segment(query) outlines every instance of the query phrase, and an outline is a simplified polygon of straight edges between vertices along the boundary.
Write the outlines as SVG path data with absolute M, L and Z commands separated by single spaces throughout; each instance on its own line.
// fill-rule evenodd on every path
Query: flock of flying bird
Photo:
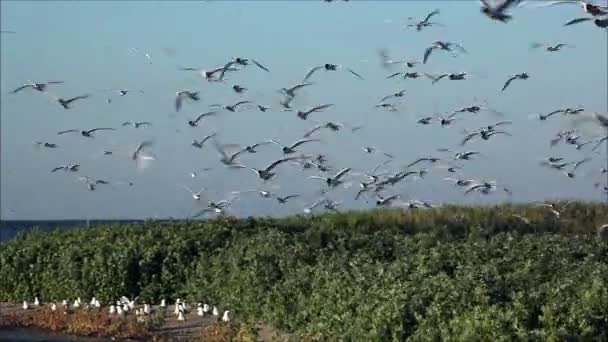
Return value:
M 357 182 L 359 186 L 354 199 L 372 199 L 378 207 L 395 206 L 409 208 L 432 208 L 436 206 L 426 201 L 410 199 L 402 202 L 400 194 L 394 191 L 395 185 L 407 179 L 422 179 L 434 169 L 443 169 L 453 175 L 444 179 L 463 189 L 465 194 L 476 193 L 487 195 L 499 189 L 510 196 L 512 190 L 493 181 L 468 179 L 461 177 L 464 166 L 457 163 L 468 161 L 483 154 L 477 151 L 458 151 L 445 148 L 438 149 L 438 153 L 451 153 L 451 157 L 426 156 L 418 159 L 395 171 L 387 170 L 395 160 L 395 156 L 368 145 L 361 148 L 364 153 L 384 156 L 385 160 L 371 170 L 357 170 L 352 167 L 336 168 L 330 165 L 326 155 L 311 155 L 303 152 L 304 146 L 322 141 L 316 137 L 323 129 L 335 132 L 346 130 L 356 132 L 364 127 L 341 122 L 313 120 L 319 113 L 333 109 L 335 104 L 320 104 L 305 108 L 294 108 L 294 101 L 304 89 L 314 86 L 313 77 L 320 78 L 321 74 L 345 71 L 356 80 L 365 81 L 365 77 L 350 67 L 331 63 L 325 63 L 309 69 L 300 82 L 280 89 L 281 96 L 277 112 L 295 112 L 295 117 L 305 122 L 314 122 L 314 126 L 299 139 L 289 143 L 273 139 L 261 141 L 251 145 L 221 144 L 217 131 L 191 143 L 192 148 L 201 149 L 209 145 L 217 151 L 222 167 L 232 170 L 251 170 L 262 185 L 255 190 L 233 191 L 223 200 L 209 200 L 206 188 L 195 191 L 185 185 L 181 185 L 202 208 L 192 217 L 198 217 L 206 213 L 225 213 L 233 202 L 247 193 L 256 193 L 263 198 L 272 198 L 282 205 L 303 194 L 278 194 L 271 190 L 280 188 L 274 182 L 277 172 L 289 165 L 297 165 L 304 170 L 312 170 L 320 173 L 308 177 L 322 182 L 322 189 L 314 194 L 317 199 L 305 206 L 305 213 L 317 208 L 337 210 L 340 203 L 331 199 L 332 191 L 340 187 L 347 188 Z M 468 79 L 468 73 L 445 73 L 437 75 L 414 71 L 417 65 L 430 63 L 433 54 L 448 53 L 454 56 L 468 54 L 467 50 L 457 42 L 435 41 L 424 50 L 421 61 L 391 60 L 387 49 L 378 50 L 382 67 L 389 72 L 387 79 L 398 77 L 405 79 L 428 78 L 434 84 L 441 80 L 460 81 Z M 257 68 L 260 72 L 271 73 L 270 69 L 253 58 L 235 57 L 221 65 L 206 70 L 192 67 L 179 67 L 180 71 L 195 72 L 208 82 L 225 84 L 230 76 L 246 68 Z M 209 110 L 184 121 L 190 127 L 197 127 L 209 118 L 218 116 L 223 112 L 239 112 L 251 110 L 266 112 L 274 109 L 252 100 L 241 100 L 228 104 L 211 104 Z M 587 16 L 574 19 L 564 24 L 568 26 L 588 21 L 600 28 L 608 27 L 608 7 L 577 1 L 542 1 L 537 8 L 565 4 L 580 4 Z M 13 95 L 29 89 L 49 96 L 65 110 L 74 110 L 78 102 L 87 100 L 93 94 L 85 94 L 69 98 L 63 98 L 51 94 L 48 88 L 59 87 L 64 81 L 36 81 L 22 85 L 13 90 Z M 559 131 L 550 143 L 552 147 L 562 142 L 582 150 L 587 146 L 592 153 L 598 153 L 600 147 L 608 141 L 608 135 L 595 137 L 587 140 L 575 129 Z M 466 115 L 486 111 L 501 114 L 487 106 L 475 104 L 462 108 L 458 108 L 444 116 L 437 115 L 418 118 L 417 125 L 438 124 L 447 127 L 457 120 L 464 120 Z M 466 130 L 459 145 L 464 146 L 475 140 L 487 141 L 496 136 L 512 136 L 508 129 L 511 121 L 503 120 L 471 130 Z M 545 121 L 558 114 L 594 122 L 608 130 L 608 117 L 604 114 L 589 112 L 582 108 L 563 108 L 535 117 L 540 121 Z M 495 5 L 482 0 L 481 12 L 492 20 L 505 23 L 511 20 L 508 10 L 529 3 L 521 0 L 507 0 Z M 565 160 L 559 157 L 550 157 L 540 162 L 542 166 L 563 172 L 568 178 L 574 178 L 576 170 L 592 159 L 587 156 L 579 160 Z M 245 164 L 242 160 L 245 155 L 257 153 L 261 147 L 276 145 L 281 156 L 264 167 L 256 168 Z M 200 91 L 184 89 L 176 92 L 173 106 L 176 113 L 203 101 Z M 128 155 L 141 168 L 157 158 L 149 150 L 155 141 L 141 141 Z M 419 22 L 410 17 L 411 22 L 404 27 L 420 31 L 432 26 L 444 26 L 431 20 L 441 15 L 439 10 L 434 10 Z M 96 127 L 62 130 L 57 135 L 74 134 L 91 139 L 98 133 L 118 130 L 110 127 Z M 382 97 L 375 107 L 391 111 L 399 111 L 393 101 L 405 96 L 407 90 L 400 90 Z M 508 76 L 500 90 L 505 91 L 517 81 L 529 80 L 530 75 L 524 72 Z M 100 185 L 108 185 L 109 181 L 83 176 L 78 178 L 93 192 Z M 533 43 L 531 49 L 543 48 L 548 52 L 557 52 L 570 45 L 562 43 L 552 45 Z M 79 172 L 79 164 L 59 165 L 50 171 Z M 121 126 L 137 128 L 153 125 L 147 121 L 126 121 Z M 235 83 L 230 90 L 239 95 L 248 94 L 249 88 Z M 36 142 L 38 146 L 51 149 L 60 147 L 53 142 Z M 118 88 L 117 96 L 126 96 L 133 91 Z M 608 194 L 608 185 L 597 182 L 595 186 Z M 608 173 L 603 167 L 598 174 Z M 16 33 L 10 30 L 2 33 Z M 104 151 L 109 155 L 113 151 Z M 394 72 L 396 66 L 400 71 Z

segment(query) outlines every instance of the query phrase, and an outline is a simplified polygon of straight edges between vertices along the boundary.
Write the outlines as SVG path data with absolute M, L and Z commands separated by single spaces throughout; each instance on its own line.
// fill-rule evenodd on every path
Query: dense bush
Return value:
M 257 218 L 241 219 L 227 218 L 205 221 L 148 222 L 144 224 L 21 234 L 17 239 L 0 244 L 0 301 L 19 301 L 37 296 L 46 300 L 94 296 L 107 303 L 123 295 L 140 297 L 140 301 L 158 302 L 162 298 L 216 303 L 233 311 L 241 321 L 265 322 L 287 332 L 294 332 L 314 340 L 338 336 L 346 340 L 562 340 L 574 335 L 585 340 L 608 340 L 608 243 L 595 237 L 597 226 L 608 222 L 608 206 L 599 204 L 573 203 L 564 208 L 558 220 L 545 208 L 512 205 L 488 208 L 447 207 L 433 210 L 384 210 L 292 217 L 281 219 Z M 511 214 L 520 214 L 530 219 L 527 223 Z

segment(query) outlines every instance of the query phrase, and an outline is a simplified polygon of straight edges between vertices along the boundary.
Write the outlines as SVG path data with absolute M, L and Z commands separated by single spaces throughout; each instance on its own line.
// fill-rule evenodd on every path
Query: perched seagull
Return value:
M 405 27 L 416 27 L 417 32 L 420 32 L 423 28 L 433 26 L 433 25 L 442 26 L 441 24 L 429 21 L 432 17 L 439 14 L 440 13 L 439 9 L 435 9 L 435 10 L 428 14 L 423 20 L 416 23 L 410 24 L 409 24 Z
M 324 69 L 326 71 L 336 71 L 336 70 L 344 68 L 345 69 L 356 77 L 362 80 L 364 79 L 360 74 L 349 68 L 346 68 L 340 65 L 339 65 L 327 63 L 326 64 L 314 67 L 309 70 L 305 76 L 302 82 L 305 83 L 316 71 Z
M 324 110 L 333 106 L 333 104 L 325 104 L 323 105 L 318 105 L 306 110 L 302 111 L 298 110 L 297 115 L 300 119 L 305 120 L 306 120 L 311 113 L 316 112 L 320 112 Z
M 188 100 L 198 101 L 200 100 L 199 93 L 198 91 L 193 91 L 184 90 L 176 92 L 175 104 L 175 110 L 178 111 L 181 109 L 183 100 L 185 99 L 190 99 Z
M 28 82 L 28 83 L 17 88 L 11 92 L 13 94 L 27 88 L 31 88 L 40 92 L 44 92 L 46 89 L 48 85 L 55 84 L 61 84 L 65 82 L 63 81 L 50 81 L 46 82 Z
M 480 0 L 482 6 L 480 11 L 489 18 L 493 20 L 498 21 L 505 23 L 512 19 L 512 16 L 504 13 L 510 8 L 522 1 L 520 0 L 502 0 L 502 2 L 493 6 L 488 3 L 489 0 Z
M 195 147 L 200 149 L 203 147 L 204 143 L 208 141 L 209 139 L 214 138 L 217 134 L 218 133 L 213 133 L 211 134 L 206 136 L 200 141 L 198 141 L 194 139 L 192 144 L 191 145 Z
M 529 74 L 525 72 L 521 73 L 520 73 L 512 75 L 505 83 L 502 88 L 501 91 L 503 91 L 509 86 L 511 82 L 518 79 L 522 80 L 526 80 L 529 78 Z
M 138 128 L 143 125 L 147 125 L 147 126 L 151 125 L 151 122 L 143 121 L 145 122 L 135 122 L 127 121 L 122 124 L 123 128 L 125 126 L 131 126 L 135 128 Z
M 431 46 L 426 49 L 423 58 L 423 64 L 427 64 L 426 63 L 431 54 L 433 50 L 437 49 L 445 51 L 452 52 L 454 51 L 453 48 L 457 48 L 460 51 L 464 53 L 468 53 L 467 52 L 460 44 L 452 42 L 444 41 L 435 41 Z
M 206 112 L 199 115 L 194 120 L 190 120 L 188 121 L 188 125 L 191 127 L 197 127 L 199 122 L 204 118 L 208 116 L 212 116 L 218 113 L 216 112 L 218 111 L 208 111 L 210 112 Z
M 296 148 L 301 145 L 310 142 L 318 142 L 321 140 L 317 139 L 302 139 L 295 142 L 289 146 L 285 145 L 284 145 L 273 139 L 269 141 L 281 147 L 284 154 L 292 154 L 297 152 Z
M 117 130 L 114 128 L 92 128 L 94 129 L 84 130 L 73 129 L 61 131 L 56 134 L 60 135 L 75 132 L 75 133 L 79 133 L 84 137 L 94 138 L 93 137 L 92 133 L 102 130 Z

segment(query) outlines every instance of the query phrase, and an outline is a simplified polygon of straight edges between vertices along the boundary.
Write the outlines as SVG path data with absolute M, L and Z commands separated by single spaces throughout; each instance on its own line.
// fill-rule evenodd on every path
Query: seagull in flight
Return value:
M 526 80 L 529 78 L 529 74 L 525 72 L 516 74 L 510 76 L 508 80 L 506 81 L 501 90 L 502 91 L 506 90 L 506 88 L 510 85 L 512 81 L 517 80 Z
M 270 72 L 270 70 L 262 65 L 262 64 L 253 59 L 244 58 L 240 57 L 233 57 L 232 61 L 231 62 L 237 65 L 244 66 L 248 66 L 250 62 L 257 66 L 259 68 L 267 72 Z
M 94 129 L 84 130 L 73 129 L 61 131 L 56 134 L 61 135 L 68 133 L 79 133 L 84 137 L 86 137 L 93 138 L 92 132 L 93 133 L 102 130 L 117 130 L 114 128 L 92 128 Z
M 11 92 L 13 94 L 27 88 L 31 88 L 40 92 L 44 92 L 46 89 L 48 85 L 55 84 L 61 84 L 65 82 L 63 81 L 50 81 L 46 82 L 28 82 L 28 83 L 17 88 Z
M 127 121 L 122 124 L 123 128 L 125 126 L 131 126 L 135 128 L 139 128 L 139 127 L 144 125 L 148 126 L 151 125 L 151 122 L 143 121 L 145 122 L 137 122 Z
M 322 105 L 318 105 L 306 110 L 302 111 L 298 110 L 297 115 L 300 119 L 305 120 L 309 117 L 308 116 L 314 112 L 320 112 L 324 110 L 333 106 L 333 104 L 324 104 Z
M 320 70 L 331 71 L 335 71 L 339 69 L 345 69 L 356 77 L 360 79 L 360 80 L 364 80 L 364 79 L 360 74 L 349 68 L 344 67 L 340 65 L 327 63 L 326 64 L 314 67 L 309 70 L 305 76 L 302 82 L 305 83 L 316 71 Z
M 600 18 L 586 17 L 582 17 L 584 18 L 576 18 L 571 20 L 564 24 L 564 26 L 568 26 L 579 23 L 589 21 L 593 21 L 593 22 L 597 27 L 604 28 L 608 28 L 608 17 Z
M 317 139 L 302 139 L 295 142 L 291 145 L 289 146 L 283 145 L 277 141 L 273 139 L 269 141 L 281 147 L 284 154 L 292 154 L 297 152 L 296 148 L 301 145 L 306 143 L 313 142 L 318 142 L 321 140 Z
M 541 4 L 536 7 L 549 7 L 557 5 L 566 4 L 572 4 L 581 6 L 586 13 L 591 15 L 595 17 L 608 15 L 608 7 L 589 3 L 584 1 L 576 0 L 563 0 L 559 1 L 548 1 Z
M 560 50 L 565 47 L 571 47 L 571 45 L 570 44 L 562 43 L 557 43 L 552 45 L 550 44 L 536 43 L 532 43 L 531 45 L 531 49 L 537 49 L 543 47 L 546 51 L 551 52 L 556 52 Z
M 337 173 L 333 176 L 331 177 L 311 176 L 308 178 L 313 179 L 317 179 L 325 181 L 329 188 L 330 187 L 335 187 L 343 183 L 344 182 L 340 179 L 343 177 L 353 169 L 350 168 L 344 168 Z
M 51 170 L 51 172 L 55 172 L 61 170 L 65 171 L 78 172 L 79 170 L 80 165 L 78 164 L 72 164 L 68 165 L 63 165 L 56 167 Z
M 480 0 L 481 4 L 481 12 L 489 18 L 493 20 L 505 23 L 512 19 L 511 15 L 505 13 L 509 8 L 521 2 L 521 0 L 503 0 L 500 3 L 492 5 L 489 4 L 488 0 Z
M 181 109 L 183 100 L 187 99 L 195 101 L 199 101 L 200 99 L 199 93 L 200 92 L 196 91 L 183 90 L 181 91 L 176 92 L 175 104 L 175 109 L 177 112 Z
M 200 141 L 198 141 L 194 139 L 192 144 L 191 145 L 197 148 L 201 149 L 205 143 L 206 142 L 210 139 L 215 137 L 217 133 L 213 133 L 211 134 L 206 136 Z
M 275 161 L 272 162 L 269 166 L 264 169 L 261 169 L 251 168 L 256 174 L 258 177 L 265 181 L 269 180 L 276 175 L 272 171 L 273 169 L 279 165 L 286 162 L 290 161 L 303 159 L 303 157 L 299 156 L 297 157 L 290 157 L 279 159 Z
M 424 63 L 425 65 L 433 50 L 437 50 L 436 49 L 450 52 L 454 52 L 454 47 L 463 53 L 467 53 L 467 52 L 460 44 L 452 42 L 444 41 L 435 41 L 431 46 L 426 49 L 423 58 L 423 65 Z
M 184 185 L 180 186 L 191 193 L 193 199 L 197 201 L 198 201 L 202 198 L 201 197 L 202 192 L 206 190 L 205 186 L 204 188 L 203 186 L 198 192 L 194 192 L 193 190 L 188 187 Z
M 199 115 L 194 120 L 190 120 L 188 121 L 188 125 L 191 127 L 197 127 L 199 122 L 205 117 L 210 116 L 217 114 L 217 111 L 208 111 L 210 112 L 206 112 Z
M 238 107 L 242 105 L 247 104 L 254 103 L 251 101 L 239 101 L 232 105 L 219 105 L 217 104 L 211 105 L 215 107 L 219 106 L 231 112 L 235 112 L 237 108 Z
M 423 28 L 433 26 L 433 25 L 442 26 L 441 24 L 429 21 L 432 17 L 439 14 L 440 13 L 439 9 L 435 9 L 435 10 L 429 13 L 423 20 L 416 23 L 406 25 L 408 26 L 406 27 L 416 27 L 417 32 L 420 32 Z

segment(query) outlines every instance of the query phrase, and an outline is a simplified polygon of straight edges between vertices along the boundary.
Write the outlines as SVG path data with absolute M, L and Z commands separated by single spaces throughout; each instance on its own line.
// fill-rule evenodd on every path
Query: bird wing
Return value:
M 74 132 L 79 132 L 79 130 L 75 129 L 69 129 L 71 130 L 66 130 L 58 132 L 57 134 L 60 135 L 67 133 Z
M 358 78 L 362 80 L 364 80 L 364 79 L 360 74 L 349 68 L 346 68 L 348 72 L 349 71 L 352 74 Z
M 91 133 L 92 133 L 96 131 L 103 130 L 117 130 L 114 128 L 94 128 L 92 129 L 91 129 L 86 132 Z
M 320 130 L 320 129 L 324 127 L 323 125 L 319 125 L 313 128 L 313 129 L 309 131 L 304 134 L 304 138 L 308 138 L 309 137 L 314 133 Z
M 351 171 L 351 168 L 345 168 L 341 170 L 333 177 L 335 180 L 339 180 L 342 177 L 347 173 Z
M 461 143 L 461 145 L 465 145 L 465 144 L 476 136 L 480 134 L 481 133 L 476 132 L 474 133 L 472 133 L 466 136 Z
M 435 9 L 435 10 L 428 14 L 423 21 L 423 22 L 427 22 L 429 21 L 431 17 L 440 13 L 439 9 Z
M 26 84 L 28 85 L 24 85 L 17 88 L 10 93 L 16 93 L 26 88 L 31 87 L 33 86 L 30 84 Z
M 503 91 L 508 87 L 511 82 L 517 78 L 516 76 L 511 76 L 505 83 L 502 88 L 501 91 Z
M 288 158 L 283 158 L 275 161 L 270 164 L 265 170 L 266 172 L 270 171 L 282 163 L 293 160 L 300 159 L 300 157 L 290 157 Z
M 502 121 L 498 122 L 491 126 L 496 126 L 507 125 L 512 124 L 512 121 Z
M 571 20 L 564 24 L 564 26 L 568 26 L 579 23 L 586 21 L 589 21 L 594 19 L 589 17 L 588 17 L 585 17 L 581 18 L 576 18 Z
M 431 53 L 435 48 L 436 47 L 432 46 L 430 47 L 429 47 L 425 50 L 423 58 L 423 64 L 426 64 L 427 61 L 431 54 Z
M 245 104 L 252 103 L 252 101 L 245 100 L 247 101 L 241 101 L 237 102 L 234 106 L 235 107 Z
M 320 141 L 319 139 L 303 139 L 298 141 L 297 141 L 290 146 L 291 149 L 293 149 L 305 143 L 309 142 Z
M 333 106 L 333 104 L 326 104 L 322 105 L 319 105 L 312 108 L 311 111 L 320 111 L 328 108 Z
M 67 100 L 67 102 L 72 102 L 77 100 L 89 98 L 92 95 L 88 94 L 84 94 L 84 95 L 77 96 Z
M 547 1 L 537 5 L 536 8 L 549 7 L 557 5 L 566 4 L 577 4 L 581 2 L 577 0 L 560 0 L 558 1 Z
M 268 69 L 255 60 L 253 59 L 250 60 L 257 66 L 263 70 L 267 72 L 270 72 L 269 69 Z
M 318 70 L 324 68 L 324 66 L 318 66 L 311 68 L 306 74 L 302 82 L 303 84 Z
M 495 10 L 499 12 L 503 12 L 504 11 L 508 8 L 520 2 L 522 0 L 504 0 L 503 2 L 496 6 Z

